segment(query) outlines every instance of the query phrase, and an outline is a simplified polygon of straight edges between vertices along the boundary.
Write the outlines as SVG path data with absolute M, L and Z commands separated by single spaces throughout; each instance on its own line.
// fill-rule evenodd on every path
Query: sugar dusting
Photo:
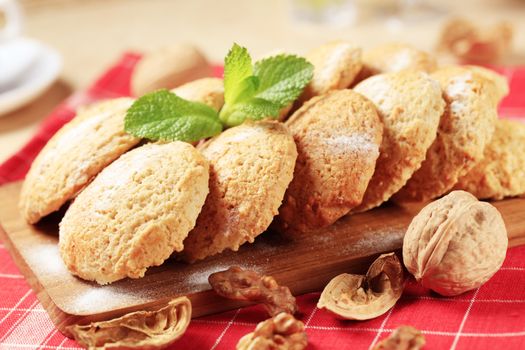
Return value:
M 102 308 L 104 310 L 121 307 L 123 305 L 132 305 L 147 302 L 150 298 L 122 289 L 114 285 L 98 286 L 99 285 L 86 284 L 86 287 L 81 290 L 78 294 L 72 296 L 70 303 L 72 309 L 67 311 L 71 311 L 77 314 L 90 314 L 95 313 Z
M 472 75 L 469 71 L 468 73 L 464 74 L 453 79 L 445 88 L 445 92 L 448 96 L 452 102 L 450 104 L 450 109 L 452 113 L 457 114 L 461 113 L 466 110 L 466 105 L 462 100 L 467 96 L 467 92 L 471 91 L 472 89 L 470 82 L 472 79 Z
M 228 136 L 227 141 L 232 142 L 241 142 L 254 137 L 254 136 L 262 133 L 262 129 L 259 127 L 255 125 L 256 126 L 248 127 L 244 127 L 239 130 L 238 128 L 235 132 L 229 135 Z
M 113 200 L 119 189 L 127 189 L 129 184 L 132 180 L 134 175 L 142 169 L 150 167 L 151 163 L 158 162 L 162 155 L 161 146 L 157 145 L 149 145 L 147 151 L 141 148 L 130 152 L 125 155 L 125 161 L 117 161 L 113 163 L 98 176 L 92 186 L 93 190 L 97 192 L 100 187 L 104 189 L 102 198 L 96 202 L 94 207 L 95 211 L 105 211 L 111 209 L 114 205 Z
M 28 265 L 38 274 L 44 276 L 62 276 L 65 274 L 69 274 L 60 256 L 58 246 L 55 241 L 50 243 L 28 245 L 21 248 L 24 252 L 24 256 L 26 257 Z
M 411 51 L 408 49 L 404 49 L 400 51 L 392 58 L 392 60 L 390 63 L 390 70 L 393 71 L 399 71 L 409 67 L 411 63 L 412 59 Z
M 385 115 L 389 115 L 394 106 L 393 102 L 394 100 L 392 97 L 392 92 L 395 91 L 390 83 L 384 75 L 376 75 L 366 80 L 362 83 L 356 86 L 355 91 L 362 94 L 373 102 L 380 111 Z
M 320 79 L 324 81 L 330 81 L 334 76 L 338 74 L 337 70 L 340 68 L 341 62 L 345 62 L 345 56 L 350 54 L 354 55 L 353 45 L 346 43 L 341 43 L 331 52 L 322 70 L 319 74 Z
M 355 153 L 368 154 L 372 155 L 378 153 L 379 149 L 377 144 L 373 143 L 368 135 L 357 133 L 346 135 L 332 135 L 328 138 L 324 138 L 325 145 L 327 150 L 334 154 L 342 154 Z

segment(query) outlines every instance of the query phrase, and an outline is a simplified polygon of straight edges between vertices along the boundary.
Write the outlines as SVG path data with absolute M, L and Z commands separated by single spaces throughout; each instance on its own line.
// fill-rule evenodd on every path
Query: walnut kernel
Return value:
M 282 312 L 273 317 L 258 324 L 254 332 L 249 333 L 241 338 L 238 343 L 236 349 L 241 350 L 301 350 L 307 347 L 307 338 L 303 322 L 296 319 L 290 314 Z
M 373 350 L 419 350 L 423 348 L 426 342 L 425 338 L 421 332 L 417 329 L 413 327 L 405 325 L 402 325 L 394 330 L 389 336 L 378 343 L 374 346 Z
M 255 272 L 241 269 L 240 267 L 234 266 L 227 270 L 211 274 L 208 281 L 216 293 L 226 298 L 263 304 L 271 317 L 283 312 L 293 314 L 297 312 L 297 308 L 296 301 L 288 288 L 283 286 L 279 286 L 273 277 L 269 276 L 262 276 Z

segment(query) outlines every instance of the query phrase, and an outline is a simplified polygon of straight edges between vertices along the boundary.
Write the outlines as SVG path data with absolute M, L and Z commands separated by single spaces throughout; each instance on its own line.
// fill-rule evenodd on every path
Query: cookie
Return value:
M 382 138 L 383 127 L 373 103 L 363 96 L 351 90 L 337 90 L 311 99 L 290 117 L 286 124 L 293 135 L 297 146 L 298 156 L 293 180 L 287 190 L 283 204 L 279 211 L 278 226 L 280 230 L 292 232 L 306 232 L 316 228 L 329 225 L 346 214 L 353 208 L 360 204 L 368 184 L 373 174 Z
M 357 81 L 363 80 L 373 75 L 390 72 L 395 72 L 407 69 L 421 71 L 429 73 L 435 70 L 437 66 L 435 58 L 425 51 L 419 50 L 409 45 L 400 43 L 388 43 L 374 48 L 363 53 L 363 68 L 358 77 Z
M 389 199 L 392 195 L 400 190 L 425 159 L 426 153 L 435 139 L 441 115 L 443 114 L 445 103 L 442 97 L 440 85 L 426 73 L 414 71 L 402 71 L 393 73 L 379 74 L 367 79 L 357 85 L 354 90 L 371 100 L 375 105 L 384 126 L 384 130 L 379 157 L 377 161 L 374 174 L 369 183 L 362 202 L 353 212 L 364 211 L 378 206 Z
M 493 89 L 494 103 L 497 104 L 506 96 L 509 94 L 509 85 L 507 79 L 503 76 L 490 69 L 485 68 L 480 66 L 470 65 L 462 66 L 471 70 L 480 75 L 484 78 L 491 83 Z
M 407 69 L 421 71 L 429 73 L 435 70 L 437 66 L 435 58 L 427 52 L 423 51 L 406 44 L 398 43 L 389 43 L 374 48 L 363 53 L 363 65 L 374 74 L 389 72 L 395 72 Z
M 57 210 L 86 186 L 88 182 L 106 166 L 138 143 L 141 140 L 124 132 L 124 116 L 134 100 L 127 98 L 119 98 L 95 104 L 80 111 L 75 118 L 60 129 L 48 142 L 33 162 L 24 182 L 21 192 L 20 206 L 22 215 L 28 223 L 36 223 L 43 217 Z
M 178 96 L 187 100 L 204 103 L 218 112 L 224 104 L 224 89 L 223 80 L 219 78 L 203 78 L 185 84 L 171 90 L 174 93 Z
M 525 124 L 516 121 L 504 120 L 498 120 L 496 123 L 495 133 L 491 141 L 485 149 L 483 160 L 479 163 L 464 176 L 460 178 L 454 189 L 459 189 L 467 191 L 471 193 L 479 199 L 493 199 L 498 200 L 507 197 L 519 196 L 525 194 Z
M 103 170 L 78 196 L 68 209 L 59 227 L 59 245 L 61 257 L 69 270 L 74 274 L 84 279 L 95 281 L 100 284 L 110 283 L 127 277 L 136 278 L 142 277 L 148 267 L 160 265 L 173 253 L 183 250 L 183 242 L 194 225 L 208 193 L 209 165 L 205 158 L 192 145 L 182 142 L 172 142 L 163 144 L 146 144 L 123 155 Z
M 314 65 L 314 74 L 312 80 L 306 87 L 303 93 L 299 99 L 301 101 L 305 101 L 315 96 L 321 95 L 333 90 L 337 90 L 347 88 L 353 81 L 358 74 L 362 67 L 361 56 L 361 49 L 347 42 L 341 41 L 334 41 L 321 46 L 313 50 L 306 55 L 306 59 Z
M 277 213 L 287 187 L 292 179 L 297 153 L 296 147 L 291 135 L 283 124 L 273 121 L 247 122 L 239 126 L 231 128 L 205 143 L 200 149 L 203 154 L 210 162 L 210 193 L 195 226 L 184 243 L 185 247 L 181 257 L 187 261 L 193 262 L 221 252 L 226 249 L 236 250 L 245 242 L 253 242 L 256 237 L 267 229 Z
M 484 149 L 492 137 L 497 117 L 496 105 L 492 94 L 493 84 L 482 76 L 467 67 L 452 66 L 441 68 L 431 75 L 440 83 L 446 103 L 445 112 L 441 118 L 436 139 L 428 151 L 425 160 L 420 168 L 407 183 L 393 198 L 396 202 L 417 201 L 426 201 L 440 196 L 448 192 L 455 185 L 459 178 L 468 173 L 483 157 Z
M 164 47 L 145 53 L 135 66 L 130 80 L 130 89 L 133 95 L 137 97 L 161 89 L 171 89 L 191 81 L 211 75 L 213 70 L 211 65 L 208 60 L 200 49 L 192 45 L 186 44 L 178 44 Z

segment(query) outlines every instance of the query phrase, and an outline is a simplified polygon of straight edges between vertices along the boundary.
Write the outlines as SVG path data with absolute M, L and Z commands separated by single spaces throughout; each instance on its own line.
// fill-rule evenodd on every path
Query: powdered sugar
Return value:
M 251 127 L 245 127 L 237 129 L 236 130 L 235 132 L 228 136 L 227 140 L 230 142 L 241 142 L 254 137 L 257 135 L 262 133 L 264 131 L 259 127 L 255 125 Z
M 412 59 L 412 57 L 411 50 L 407 49 L 406 49 L 399 51 L 392 59 L 390 63 L 390 70 L 393 71 L 399 71 L 409 67 L 411 63 Z
M 327 150 L 334 154 L 340 153 L 342 154 L 355 153 L 368 154 L 373 155 L 378 154 L 379 150 L 378 145 L 373 142 L 368 135 L 359 133 L 355 133 L 347 135 L 332 135 L 328 138 L 324 138 L 325 145 Z
M 362 94 L 373 102 L 376 106 L 384 115 L 388 115 L 393 108 L 394 107 L 393 103 L 392 92 L 393 88 L 389 81 L 385 77 L 384 75 L 376 75 L 364 81 L 363 83 L 359 84 L 355 87 L 355 91 Z
M 319 78 L 324 81 L 329 81 L 333 79 L 334 75 L 338 74 L 338 70 L 340 69 L 341 62 L 346 62 L 345 56 L 351 56 L 352 60 L 357 60 L 356 56 L 359 52 L 350 44 L 344 43 L 340 43 L 330 54 L 323 68 L 319 73 Z
M 455 114 L 461 113 L 466 110 L 466 106 L 463 100 L 467 95 L 468 92 L 472 90 L 472 87 L 470 83 L 472 79 L 472 75 L 470 72 L 454 78 L 445 88 L 445 92 L 451 101 L 450 106 L 450 111 Z
M 111 303 L 115 304 L 114 308 L 118 308 L 122 305 L 130 305 L 137 304 L 148 301 L 150 298 L 141 297 L 129 291 L 121 290 L 117 287 L 112 285 L 106 286 L 97 286 L 87 285 L 85 289 L 81 290 L 79 294 L 75 295 L 71 305 L 71 311 L 78 315 L 96 313 L 102 304 L 104 309 L 110 309 Z
M 104 188 L 104 195 L 101 200 L 95 203 L 95 211 L 104 211 L 114 207 L 113 196 L 116 195 L 119 189 L 127 189 L 127 185 L 132 181 L 134 174 L 145 168 L 151 168 L 151 163 L 159 162 L 162 155 L 162 145 L 148 145 L 129 152 L 119 160 L 116 161 L 109 166 L 96 178 L 91 187 L 93 191 L 98 192 L 100 187 Z M 144 147 L 148 147 L 147 151 Z
M 41 275 L 60 276 L 69 274 L 60 256 L 58 246 L 55 241 L 48 244 L 28 245 L 21 248 L 24 252 L 24 256 L 26 256 L 28 264 Z

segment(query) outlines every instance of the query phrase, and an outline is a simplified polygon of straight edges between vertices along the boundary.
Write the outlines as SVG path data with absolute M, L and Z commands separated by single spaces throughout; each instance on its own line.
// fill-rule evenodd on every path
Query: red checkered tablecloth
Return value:
M 399 325 L 408 324 L 422 330 L 427 340 L 426 349 L 525 349 L 525 246 L 509 250 L 504 266 L 489 282 L 475 291 L 453 298 L 444 298 L 432 293 L 413 282 L 409 282 L 403 296 L 393 309 L 379 318 L 364 322 L 342 321 L 315 307 L 319 294 L 315 293 L 300 296 L 298 300 L 309 338 L 309 349 L 367 349 L 386 336 Z M 5 246 L 0 243 L 0 349 L 79 349 L 78 344 L 59 333 L 9 255 Z M 0 184 L 23 178 L 32 160 L 50 137 L 67 121 L 73 117 L 75 108 L 83 104 L 106 98 L 112 98 L 129 94 L 129 76 L 139 56 L 134 54 L 126 54 L 86 91 L 72 95 L 46 118 L 36 134 L 23 149 L 0 166 Z M 261 306 L 254 306 L 193 320 L 183 338 L 174 345 L 172 349 L 233 349 L 241 336 L 253 330 L 256 324 L 266 318 Z M 525 68 L 499 68 L 511 81 L 511 95 L 503 101 L 500 111 L 501 116 L 520 119 L 525 117 Z

